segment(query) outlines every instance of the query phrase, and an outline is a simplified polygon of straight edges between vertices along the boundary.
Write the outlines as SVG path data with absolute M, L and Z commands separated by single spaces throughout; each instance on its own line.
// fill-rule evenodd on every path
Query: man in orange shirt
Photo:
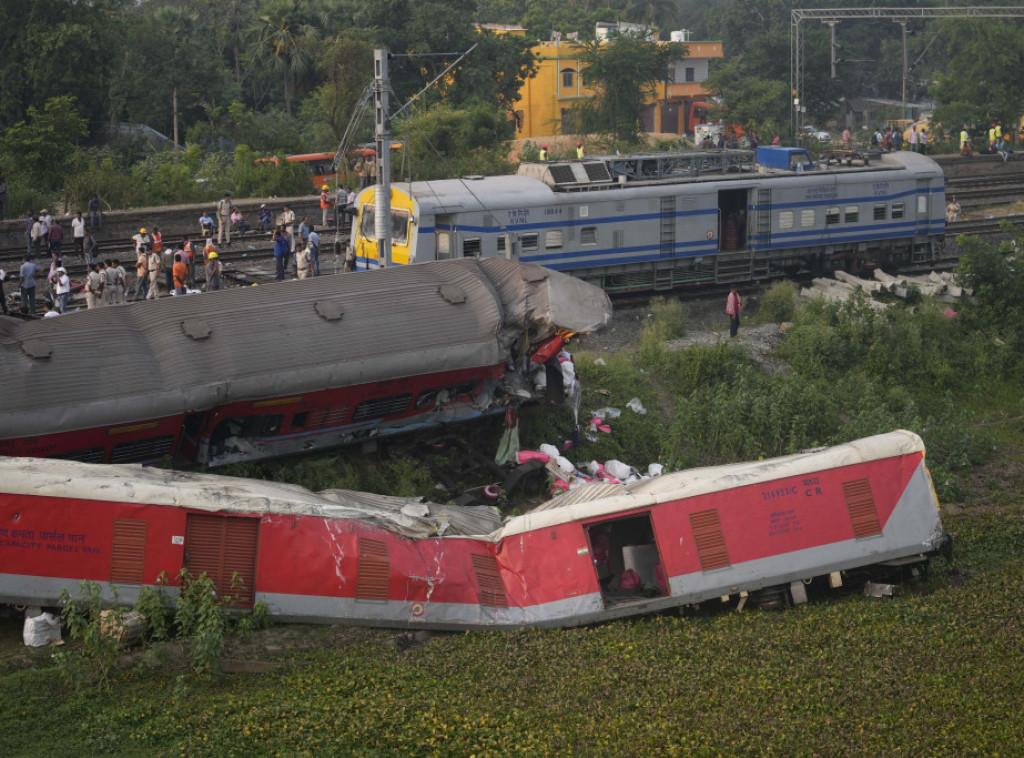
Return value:
M 179 253 L 175 255 L 175 262 L 173 266 L 173 277 L 176 295 L 182 295 L 186 294 L 186 286 L 188 274 L 188 269 L 185 263 L 182 261 L 183 253 Z

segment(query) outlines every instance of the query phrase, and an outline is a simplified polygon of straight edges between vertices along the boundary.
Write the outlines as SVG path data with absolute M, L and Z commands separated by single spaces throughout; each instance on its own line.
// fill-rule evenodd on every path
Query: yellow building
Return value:
M 532 50 L 538 62 L 537 74 L 525 82 L 520 92 L 521 98 L 516 105 L 517 137 L 533 138 L 559 134 L 574 134 L 577 130 L 572 116 L 574 103 L 582 98 L 593 98 L 594 90 L 587 86 L 580 75 L 581 66 L 572 40 L 562 40 L 557 32 L 554 39 L 536 44 Z M 721 41 L 689 41 L 689 33 L 684 30 L 671 35 L 673 41 L 687 45 L 687 56 L 675 63 L 665 81 L 659 83 L 642 115 L 645 131 L 679 134 L 692 133 L 694 124 L 706 121 L 706 110 L 697 104 L 709 95 L 701 84 L 707 79 L 710 60 L 723 57 Z M 525 31 L 521 27 L 482 25 L 496 32 L 524 37 Z M 607 38 L 608 25 L 598 24 L 598 39 Z

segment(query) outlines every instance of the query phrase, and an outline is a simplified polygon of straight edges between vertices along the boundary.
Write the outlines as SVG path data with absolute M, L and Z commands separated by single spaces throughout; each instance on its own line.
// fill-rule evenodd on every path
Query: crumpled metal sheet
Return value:
M 433 503 L 418 497 L 399 498 L 344 490 L 331 490 L 315 493 L 296 485 L 216 475 L 164 470 L 133 464 L 100 465 L 53 459 L 0 457 L 0 479 L 5 493 L 77 499 L 164 505 L 221 513 L 269 515 L 302 515 L 359 520 L 411 538 L 486 535 L 500 528 L 502 522 L 498 510 L 491 506 L 460 507 Z

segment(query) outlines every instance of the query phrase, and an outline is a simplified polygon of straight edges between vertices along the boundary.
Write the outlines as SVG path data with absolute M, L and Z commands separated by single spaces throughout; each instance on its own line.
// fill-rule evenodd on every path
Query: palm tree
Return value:
M 305 22 L 305 0 L 270 0 L 258 12 L 251 28 L 254 40 L 253 53 L 254 60 L 266 62 L 282 73 L 286 115 L 292 115 L 292 102 L 296 76 L 305 73 L 312 66 L 312 57 L 309 53 L 310 44 L 314 38 L 315 32 L 312 26 Z

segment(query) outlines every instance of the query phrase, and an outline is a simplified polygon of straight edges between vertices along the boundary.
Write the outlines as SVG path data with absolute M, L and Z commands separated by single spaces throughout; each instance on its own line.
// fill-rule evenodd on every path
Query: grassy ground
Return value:
M 871 599 L 851 591 L 823 592 L 805 605 L 779 612 L 737 612 L 719 607 L 579 629 L 438 635 L 417 643 L 389 631 L 335 627 L 277 627 L 228 642 L 223 673 L 203 681 L 187 675 L 187 659 L 176 642 L 136 651 L 117 668 L 110 689 L 63 683 L 46 650 L 21 649 L 17 623 L 0 624 L 0 756 L 93 755 L 198 756 L 326 755 L 361 756 L 651 755 L 918 756 L 1020 754 L 1024 725 L 1023 636 L 1020 605 L 1024 592 L 1024 461 L 1019 392 L 1004 397 L 976 392 L 976 422 L 997 445 L 986 464 L 973 466 L 958 502 L 944 501 L 944 523 L 957 539 L 954 562 L 937 559 L 926 579 L 901 586 L 893 600 Z M 646 417 L 625 413 L 589 453 L 643 463 L 658 454 L 653 441 L 669 431 L 662 423 L 707 385 L 723 381 L 723 366 L 749 384 L 731 351 L 716 348 L 677 358 L 641 341 L 637 358 L 653 368 L 638 374 L 632 361 L 578 356 L 588 389 L 587 405 L 623 405 L 634 394 L 652 411 Z M 386 476 L 413 492 L 424 485 L 420 470 L 395 463 Z M 775 384 L 749 385 L 751 398 L 787 395 Z M 550 440 L 565 430 L 565 418 L 533 433 Z M 347 483 L 373 484 L 353 467 L 342 473 Z M 319 487 L 330 464 L 304 470 Z M 884 369 L 892 373 L 899 357 L 891 347 Z M 744 427 L 760 413 L 756 402 L 746 412 Z M 948 462 L 954 455 L 948 443 L 935 445 Z M 689 385 L 658 386 L 657 375 Z M 888 338 L 897 320 L 869 339 Z M 691 409 L 688 424 L 710 423 Z
M 10 672 L 0 678 L 0 754 L 7 756 L 64 755 L 637 755 L 1010 755 L 1019 750 L 1024 718 L 1024 679 L 1020 675 L 1024 638 L 1019 619 L 1024 572 L 1019 556 L 1024 545 L 1020 503 L 994 499 L 967 505 L 944 521 L 959 538 L 955 563 L 936 562 L 927 581 L 905 586 L 892 601 L 839 593 L 778 613 L 720 611 L 650 618 L 583 629 L 442 635 L 399 652 L 387 643 L 392 633 L 375 630 L 310 630 L 318 644 L 290 651 L 276 629 L 260 632 L 233 653 L 283 663 L 262 673 L 223 675 L 210 682 L 179 681 L 174 657 L 164 651 L 119 673 L 109 693 L 63 691 L 51 667 Z M 1023 485 L 1022 468 L 1004 484 Z

